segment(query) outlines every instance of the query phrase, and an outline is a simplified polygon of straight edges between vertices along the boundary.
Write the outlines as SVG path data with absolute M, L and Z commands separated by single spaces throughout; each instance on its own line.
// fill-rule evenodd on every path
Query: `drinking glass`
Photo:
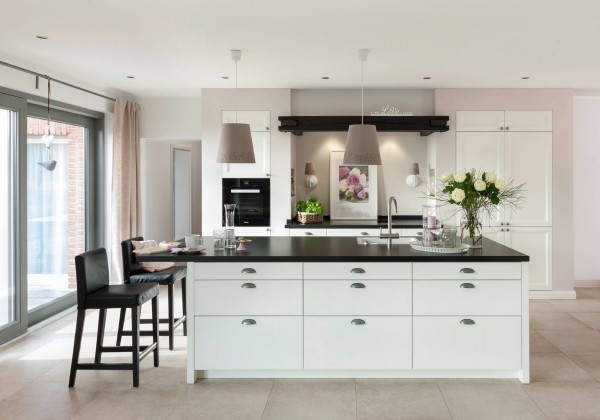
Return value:
M 457 230 L 456 226 L 448 225 L 444 225 L 443 228 L 441 238 L 441 246 L 448 248 L 456 248 L 457 244 Z
M 226 249 L 233 249 L 236 247 L 235 242 L 235 236 L 234 229 L 225 229 L 225 241 L 224 239 Z
M 223 251 L 225 248 L 225 231 L 222 229 L 217 229 L 213 230 L 213 245 L 214 251 Z
M 200 248 L 200 247 L 203 243 L 203 241 L 201 235 L 197 234 L 191 234 L 185 236 L 185 243 L 186 247 L 190 250 L 194 250 Z

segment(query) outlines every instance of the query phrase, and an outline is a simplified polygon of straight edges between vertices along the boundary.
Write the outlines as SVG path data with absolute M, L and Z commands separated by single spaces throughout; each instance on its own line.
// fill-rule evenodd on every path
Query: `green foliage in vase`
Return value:
M 307 200 L 299 201 L 296 206 L 296 209 L 301 212 L 312 213 L 316 213 L 321 215 L 324 213 L 324 209 L 322 203 L 318 200 L 316 196 L 312 196 Z

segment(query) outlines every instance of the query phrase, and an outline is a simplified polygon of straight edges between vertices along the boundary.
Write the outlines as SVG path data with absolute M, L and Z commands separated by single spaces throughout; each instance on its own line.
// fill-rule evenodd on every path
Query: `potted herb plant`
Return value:
M 322 223 L 324 210 L 322 203 L 318 200 L 316 196 L 313 196 L 308 199 L 297 202 L 296 208 L 298 211 L 297 219 L 299 223 L 305 224 L 316 223 Z

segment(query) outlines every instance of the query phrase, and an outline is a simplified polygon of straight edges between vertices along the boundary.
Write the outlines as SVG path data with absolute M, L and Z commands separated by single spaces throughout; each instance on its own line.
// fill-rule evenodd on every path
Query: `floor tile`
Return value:
M 450 413 L 445 403 L 436 381 L 381 379 L 356 379 L 357 419 L 366 420 L 377 419 L 381 420 L 392 419 L 451 419 Z
M 523 390 L 521 385 L 517 381 L 509 380 L 440 380 L 438 383 L 452 416 L 453 420 L 465 420 L 469 419 L 478 420 L 483 419 L 487 420 L 526 419 L 545 419 L 544 415 Z
M 560 382 L 556 383 L 533 383 L 528 386 L 523 387 L 548 418 L 552 420 L 583 420 L 585 419 L 596 420 L 600 418 L 600 384 L 596 382 Z
M 530 373 L 532 382 L 548 382 L 571 381 L 594 381 L 593 377 L 562 353 L 532 353 L 530 357 Z
M 246 420 L 261 419 L 273 384 L 273 380 L 215 379 L 210 380 L 201 380 L 187 387 L 182 399 L 178 402 L 168 418 L 170 420 L 188 419 L 201 420 L 208 419 Z
M 549 302 L 560 310 L 566 312 L 574 313 L 581 312 L 600 312 L 600 299 L 565 299 L 563 300 L 549 300 Z
M 595 379 L 600 381 L 600 351 L 595 352 L 583 352 L 567 353 L 567 357 L 576 363 Z
M 560 309 L 554 305 L 553 305 L 547 300 L 533 299 L 529 301 L 529 307 L 530 313 L 539 312 L 559 312 Z
M 530 353 L 547 352 L 559 352 L 561 351 L 557 348 L 536 331 L 534 330 L 530 330 Z
M 562 312 L 535 312 L 530 314 L 530 328 L 537 330 L 543 329 L 550 330 L 559 330 L 563 329 L 568 330 L 582 330 L 590 329 L 589 326 L 579 321 L 568 313 Z M 600 313 L 598 313 L 599 317 Z
M 560 350 L 565 353 L 570 352 L 578 352 L 595 351 L 600 349 L 600 332 L 593 330 L 576 330 L 572 331 L 564 330 L 538 330 L 538 332 Z
M 600 299 L 600 288 L 596 287 L 579 287 L 575 288 L 577 299 Z
M 573 313 L 569 315 L 571 315 L 581 322 L 594 329 L 600 330 L 600 313 Z
M 0 401 L 3 400 L 21 389 L 25 386 L 29 384 L 29 382 L 24 382 L 4 381 L 0 381 Z
M 295 420 L 325 419 L 330 420 L 341 420 L 356 419 L 355 379 L 324 379 L 314 380 L 276 380 L 271 391 L 263 417 L 264 420 L 276 419 Z

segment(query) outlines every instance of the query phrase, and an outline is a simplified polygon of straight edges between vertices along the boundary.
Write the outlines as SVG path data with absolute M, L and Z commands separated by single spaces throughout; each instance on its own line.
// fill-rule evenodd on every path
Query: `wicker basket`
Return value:
M 298 212 L 297 215 L 297 219 L 298 223 L 305 224 L 323 223 L 323 216 L 322 214 L 314 213 Z

